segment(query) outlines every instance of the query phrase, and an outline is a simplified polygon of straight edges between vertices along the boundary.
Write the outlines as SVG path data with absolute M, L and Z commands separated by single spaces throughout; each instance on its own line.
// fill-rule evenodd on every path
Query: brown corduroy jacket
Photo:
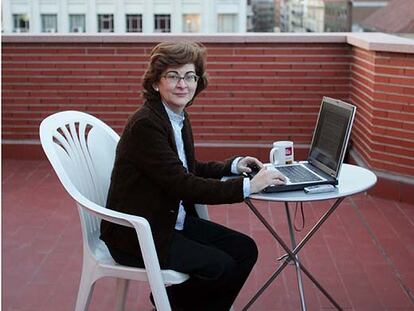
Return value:
M 188 164 L 188 173 L 178 156 L 172 127 L 162 102 L 146 102 L 141 108 L 130 117 L 119 142 L 117 147 L 114 167 L 112 173 L 107 202 L 107 208 L 130 214 L 145 217 L 150 224 L 157 252 L 161 265 L 165 262 L 168 253 L 170 241 L 177 217 L 179 204 L 181 199 L 188 215 L 197 215 L 193 203 L 214 204 L 234 203 L 243 201 L 243 177 L 223 181 L 219 181 L 221 177 L 231 174 L 231 164 L 234 158 L 223 162 L 198 162 L 195 158 L 193 137 L 189 117 L 186 112 L 182 131 L 184 146 Z M 107 245 L 135 256 L 142 258 L 136 234 L 134 229 L 103 221 L 101 225 L 101 238 Z

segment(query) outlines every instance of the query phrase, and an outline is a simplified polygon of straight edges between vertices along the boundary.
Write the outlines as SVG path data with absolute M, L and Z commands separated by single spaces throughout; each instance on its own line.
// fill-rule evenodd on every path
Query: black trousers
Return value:
M 183 283 L 167 287 L 167 292 L 173 308 L 178 310 L 223 311 L 229 310 L 245 282 L 257 259 L 258 252 L 255 242 L 249 237 L 241 233 L 212 222 L 186 215 L 184 230 L 180 231 L 175 230 L 172 238 L 170 250 L 166 265 L 161 269 L 170 269 L 191 275 L 190 279 Z M 142 266 L 141 261 L 117 250 L 109 249 L 115 261 L 121 264 L 132 266 Z

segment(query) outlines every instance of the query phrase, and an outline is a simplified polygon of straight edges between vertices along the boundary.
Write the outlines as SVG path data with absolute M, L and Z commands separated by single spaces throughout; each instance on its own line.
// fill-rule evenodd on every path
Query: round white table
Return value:
M 375 185 L 377 178 L 375 174 L 369 170 L 358 166 L 347 164 L 342 164 L 337 186 L 333 192 L 307 194 L 303 190 L 269 193 L 262 193 L 252 194 L 244 201 L 286 252 L 286 254 L 277 259 L 282 261 L 277 269 L 246 305 L 242 310 L 247 310 L 263 292 L 276 278 L 289 262 L 293 262 L 296 269 L 298 288 L 301 304 L 301 309 L 306 310 L 305 296 L 302 281 L 301 272 L 303 272 L 313 283 L 330 301 L 338 310 L 343 310 L 333 298 L 301 263 L 298 254 L 303 247 L 340 204 L 345 197 L 363 192 Z M 320 218 L 301 241 L 297 245 L 295 238 L 291 215 L 289 209 L 289 202 L 322 201 L 321 200 L 336 199 L 330 208 Z M 291 247 L 287 245 L 271 225 L 267 221 L 253 203 L 252 200 L 273 201 L 284 202 L 289 230 Z
M 333 192 L 322 193 L 306 194 L 303 190 L 297 191 L 291 191 L 272 193 L 261 193 L 253 194 L 249 196 L 250 199 L 270 201 L 296 202 L 301 201 L 316 201 L 332 199 L 349 196 L 365 191 L 375 185 L 377 178 L 375 174 L 369 170 L 358 166 L 343 163 L 338 180 L 338 184 Z

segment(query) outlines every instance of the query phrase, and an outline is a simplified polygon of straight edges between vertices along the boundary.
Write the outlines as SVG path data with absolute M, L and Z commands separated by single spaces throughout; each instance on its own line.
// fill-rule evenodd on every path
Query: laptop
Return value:
M 323 97 L 307 160 L 302 162 L 284 165 L 267 165 L 267 169 L 272 169 L 280 171 L 286 178 L 287 182 L 283 185 L 270 186 L 264 189 L 263 193 L 299 190 L 309 186 L 325 184 L 337 185 L 341 166 L 343 162 L 351 132 L 356 109 L 356 107 L 343 101 L 327 97 Z

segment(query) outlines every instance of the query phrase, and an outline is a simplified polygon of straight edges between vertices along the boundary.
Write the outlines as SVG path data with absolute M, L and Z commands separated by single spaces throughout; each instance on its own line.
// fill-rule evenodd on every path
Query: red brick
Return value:
M 319 70 L 321 67 L 321 65 L 317 64 L 309 64 L 303 63 L 301 64 L 292 64 L 291 67 L 294 70 L 298 69 L 303 70 Z
M 413 166 L 407 166 L 399 165 L 399 163 L 397 162 L 385 163 L 381 161 L 381 162 L 374 162 L 374 169 L 376 164 L 377 163 L 379 164 L 377 165 L 382 167 L 380 168 L 385 171 L 392 172 L 403 175 L 409 176 L 413 176 L 414 174 L 414 170 Z
M 386 119 L 378 118 L 374 117 L 372 120 L 372 124 L 375 126 L 385 127 L 396 128 L 402 128 L 402 121 L 397 119 Z
M 408 139 L 404 135 L 408 132 L 400 131 L 395 131 L 388 129 L 386 129 L 385 134 L 380 136 L 375 136 L 375 141 L 378 143 L 388 144 L 393 145 L 397 145 L 402 147 L 413 148 L 413 142 L 414 140 L 412 138 Z M 401 138 L 406 138 L 404 139 Z
M 11 63 L 18 62 L 22 63 L 26 62 L 37 61 L 41 60 L 41 58 L 40 56 L 36 56 L 30 55 L 24 54 L 26 55 L 3 55 L 2 60 L 5 63 Z
M 413 117 L 414 117 L 412 114 L 402 113 L 404 112 L 399 112 L 389 111 L 388 113 L 388 117 L 393 120 L 396 120 L 413 121 Z
M 392 85 L 388 84 L 388 85 L 381 84 L 377 84 L 375 88 L 376 90 L 377 91 L 389 93 L 403 93 L 404 88 L 400 86 L 396 85 Z
M 388 67 L 384 67 L 376 66 L 375 71 L 378 74 L 396 75 L 404 75 L 404 69 L 402 68 Z
M 55 76 L 72 75 L 73 71 L 65 70 L 44 70 L 40 71 L 35 71 L 31 72 L 31 75 L 38 75 L 51 76 Z
M 371 63 L 361 59 L 354 59 L 352 62 L 352 66 L 355 66 L 361 68 L 370 72 L 373 72 L 375 69 L 376 68 L 374 64 Z
M 345 71 L 349 71 L 350 69 L 350 65 L 349 63 L 341 64 L 322 64 L 324 63 L 320 64 L 321 69 L 329 69 Z
M 384 76 L 375 75 L 373 78 L 374 80 L 374 82 L 387 84 L 390 83 L 391 79 L 393 79 L 392 77 Z
M 403 110 L 405 105 L 401 103 L 394 103 L 390 102 L 376 101 L 375 104 L 375 109 L 388 110 L 394 111 L 398 111 L 399 112 Z M 380 111 L 379 111 L 375 113 L 377 114 L 375 115 L 379 116 Z
M 130 70 L 112 70 L 110 71 L 105 71 L 101 73 L 101 75 L 106 76 L 106 75 L 111 76 L 120 76 L 124 77 L 127 76 L 131 76 L 132 71 Z M 134 75 L 142 76 L 143 72 L 139 71 L 133 71 Z
M 237 57 L 235 56 L 227 56 L 221 55 L 219 56 L 209 56 L 208 58 L 209 62 L 222 62 L 226 63 L 237 62 L 241 62 L 246 60 L 245 57 L 240 57 L 242 56 Z M 252 61 L 257 61 L 257 59 L 252 59 Z
M 399 67 L 414 67 L 414 60 L 412 59 L 400 58 L 391 56 L 391 57 L 384 59 L 386 58 L 378 58 L 376 59 L 376 63 L 380 65 L 382 64 L 390 66 Z
M 87 54 L 92 54 L 96 55 L 105 54 L 115 54 L 115 51 L 117 51 L 113 48 L 87 48 L 86 51 Z
M 235 49 L 233 50 L 234 54 L 246 54 L 250 56 L 250 55 L 263 54 L 263 50 L 262 48 L 254 49 L 246 48 L 242 48 L 244 49 Z
M 234 49 L 230 48 L 219 48 L 212 47 L 208 48 L 208 54 L 209 56 L 216 55 L 229 55 L 234 54 Z
M 405 85 L 410 86 L 414 85 L 414 77 L 412 78 L 407 76 L 401 77 L 390 77 L 388 80 L 390 81 L 385 81 L 393 84 Z
M 400 102 L 406 105 L 414 105 L 414 96 L 403 95 L 397 94 L 387 94 L 386 99 L 393 102 Z
M 414 69 L 407 68 L 405 69 L 404 70 L 404 74 L 402 75 L 407 75 L 411 77 L 414 76 Z
M 352 50 L 352 54 L 354 57 L 355 58 L 362 58 L 367 60 L 371 62 L 372 64 L 375 60 L 375 52 L 371 51 L 367 51 L 359 48 L 355 48 L 355 46 Z
M 403 94 L 414 95 L 414 87 L 404 87 L 402 92 Z
M 267 70 L 287 70 L 292 68 L 292 65 L 288 64 L 284 64 L 273 63 L 269 64 L 262 64 L 261 63 L 260 68 Z
M 408 149 L 402 148 L 398 146 L 382 146 L 384 152 L 394 154 L 399 156 L 408 157 L 412 157 L 414 152 L 413 151 L 412 149 Z
M 348 77 L 348 72 L 346 71 L 341 71 L 335 70 L 337 71 L 317 71 L 311 72 L 313 71 L 308 72 L 308 75 L 312 74 L 313 75 L 318 75 L 322 77 L 327 76 L 347 77 Z
M 87 49 L 83 48 L 70 48 L 64 47 L 66 48 L 60 48 L 56 49 L 56 53 L 65 54 L 85 54 Z M 48 51 L 49 53 L 51 52 L 49 51 Z
M 314 49 L 297 49 L 293 50 L 294 55 L 295 54 L 312 55 L 347 55 L 349 51 L 347 49 L 341 48 L 318 48 Z
M 403 122 L 402 128 L 406 130 L 412 131 L 413 133 L 414 129 L 414 123 Z
M 23 66 L 26 68 L 31 69 L 47 69 L 45 70 L 52 69 L 56 69 L 58 68 L 57 63 L 27 63 Z M 32 72 L 35 73 L 35 71 Z M 63 68 L 62 66 L 61 68 Z
M 370 80 L 374 80 L 374 72 L 367 69 L 366 67 L 358 65 L 359 64 L 352 64 L 351 66 L 352 74 L 354 75 L 367 76 L 365 77 L 372 79 Z
M 321 77 L 320 80 L 321 83 L 324 84 L 349 84 L 349 77 L 340 77 L 334 76 L 336 77 L 330 77 L 329 79 L 325 77 Z M 293 78 L 292 81 L 294 80 Z
M 61 69 L 61 68 L 65 69 L 69 68 L 70 69 L 83 69 L 85 68 L 85 64 L 80 63 L 76 63 L 70 62 L 72 63 L 56 63 L 55 65 L 56 69 Z

